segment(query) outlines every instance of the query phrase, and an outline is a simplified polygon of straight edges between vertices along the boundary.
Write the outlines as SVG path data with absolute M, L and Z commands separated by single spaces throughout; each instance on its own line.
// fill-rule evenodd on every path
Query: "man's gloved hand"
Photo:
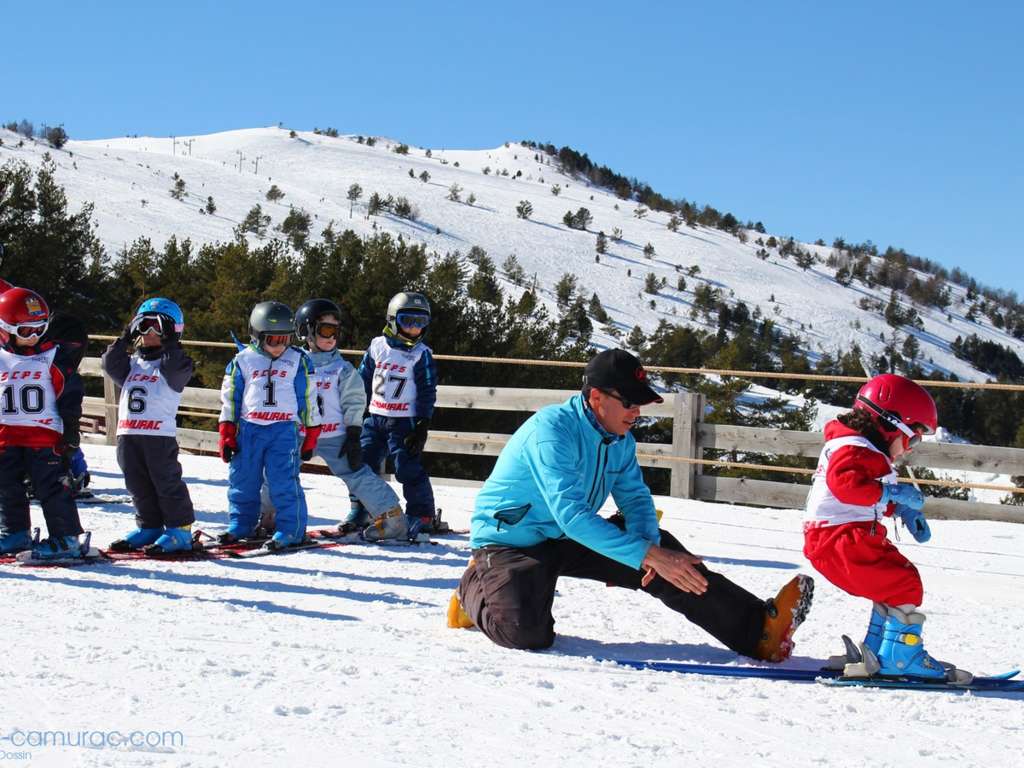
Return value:
M 897 504 L 893 513 L 899 516 L 906 527 L 917 542 L 924 543 L 930 539 L 931 535 L 930 528 L 924 514 L 921 510 L 912 508 L 901 504 Z
M 902 505 L 917 510 L 922 509 L 924 502 L 924 498 L 921 492 L 913 486 L 908 484 L 893 484 L 883 483 L 882 488 L 881 503 L 886 503 L 891 502 L 898 505 Z
M 218 448 L 220 456 L 225 463 L 230 463 L 233 457 L 239 453 L 239 449 L 237 441 L 237 427 L 235 423 L 231 422 L 220 422 L 218 426 L 219 435 L 220 433 Z
M 430 423 L 429 418 L 413 418 L 413 429 L 404 439 L 403 443 L 406 449 L 411 456 L 419 455 L 422 451 L 425 445 L 427 439 Z
M 304 461 L 308 461 L 313 457 L 315 450 L 317 441 L 321 431 L 322 427 L 318 425 L 319 426 L 305 427 L 305 435 L 300 450 L 300 458 Z
M 350 471 L 356 471 L 363 466 L 362 450 L 360 439 L 362 430 L 360 426 L 350 426 L 346 428 L 346 439 L 339 451 L 339 458 L 343 456 L 347 458 Z

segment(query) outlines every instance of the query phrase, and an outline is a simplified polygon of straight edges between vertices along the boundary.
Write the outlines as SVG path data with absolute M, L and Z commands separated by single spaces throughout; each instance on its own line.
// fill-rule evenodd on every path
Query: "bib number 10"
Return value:
M 43 388 L 38 385 L 26 385 L 18 389 L 17 394 L 14 387 L 7 386 L 0 397 L 3 414 L 15 414 L 19 413 L 32 414 L 40 413 L 44 410 L 45 400 L 45 394 Z

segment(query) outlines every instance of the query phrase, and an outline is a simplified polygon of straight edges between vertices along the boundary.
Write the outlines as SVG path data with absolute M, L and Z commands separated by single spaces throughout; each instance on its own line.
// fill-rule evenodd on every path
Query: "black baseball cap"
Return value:
M 584 385 L 605 390 L 615 390 L 624 399 L 639 405 L 663 402 L 663 398 L 652 389 L 648 382 L 647 373 L 639 359 L 623 349 L 609 349 L 601 352 L 589 361 L 584 371 Z

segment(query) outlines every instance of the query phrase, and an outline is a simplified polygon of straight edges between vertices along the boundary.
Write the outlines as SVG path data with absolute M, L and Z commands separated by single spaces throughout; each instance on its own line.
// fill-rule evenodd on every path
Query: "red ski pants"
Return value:
M 832 583 L 851 594 L 889 605 L 911 604 L 919 607 L 923 600 L 923 585 L 917 568 L 888 540 L 886 528 L 883 524 L 866 521 L 826 527 L 805 527 L 805 539 L 804 554 L 816 569 Z

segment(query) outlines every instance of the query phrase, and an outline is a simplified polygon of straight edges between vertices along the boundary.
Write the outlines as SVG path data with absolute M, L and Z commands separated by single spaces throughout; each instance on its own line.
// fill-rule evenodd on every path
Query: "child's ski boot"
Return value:
M 27 530 L 22 531 L 10 532 L 0 534 L 0 554 L 10 555 L 31 549 L 33 543 L 31 533 Z
M 846 650 L 844 654 L 830 656 L 824 668 L 834 670 L 844 670 L 844 676 L 867 676 L 874 673 L 870 668 L 877 667 L 877 654 L 882 642 L 882 632 L 887 613 L 886 605 L 874 602 L 864 642 L 858 644 L 851 640 L 849 636 L 841 635 Z M 857 665 L 867 665 L 858 671 Z
M 116 540 L 110 544 L 109 549 L 114 552 L 125 552 L 143 549 L 157 541 L 163 533 L 163 528 L 142 528 L 140 527 L 129 533 L 121 539 Z
M 347 515 L 338 526 L 339 533 L 346 535 L 362 531 L 370 522 L 369 514 L 363 505 L 357 501 L 353 501 Z
M 39 540 L 39 529 L 35 529 L 35 533 L 30 553 L 22 553 L 22 556 L 29 555 L 26 559 L 33 561 L 45 561 L 80 560 L 86 557 L 90 550 L 91 533 L 86 532 L 84 541 L 80 542 L 77 535 L 59 536 L 51 536 L 44 540 Z
M 400 540 L 410 538 L 410 531 L 407 518 L 400 507 L 395 507 L 381 515 L 370 523 L 364 530 L 362 536 L 369 541 L 378 541 L 388 539 Z
M 963 684 L 971 681 L 973 675 L 950 664 L 938 661 L 925 651 L 921 635 L 925 615 L 912 606 L 899 607 L 887 606 L 888 613 L 883 630 L 883 639 L 878 654 L 880 666 L 878 674 L 884 676 L 905 676 L 933 680 L 946 680 L 950 682 Z
M 272 538 L 265 543 L 263 548 L 270 551 L 279 551 L 302 543 L 305 540 L 303 535 L 296 536 L 279 531 L 274 533 Z
M 150 556 L 180 552 L 192 551 L 194 547 L 190 524 L 182 527 L 167 528 L 154 543 L 144 548 L 146 555 Z

